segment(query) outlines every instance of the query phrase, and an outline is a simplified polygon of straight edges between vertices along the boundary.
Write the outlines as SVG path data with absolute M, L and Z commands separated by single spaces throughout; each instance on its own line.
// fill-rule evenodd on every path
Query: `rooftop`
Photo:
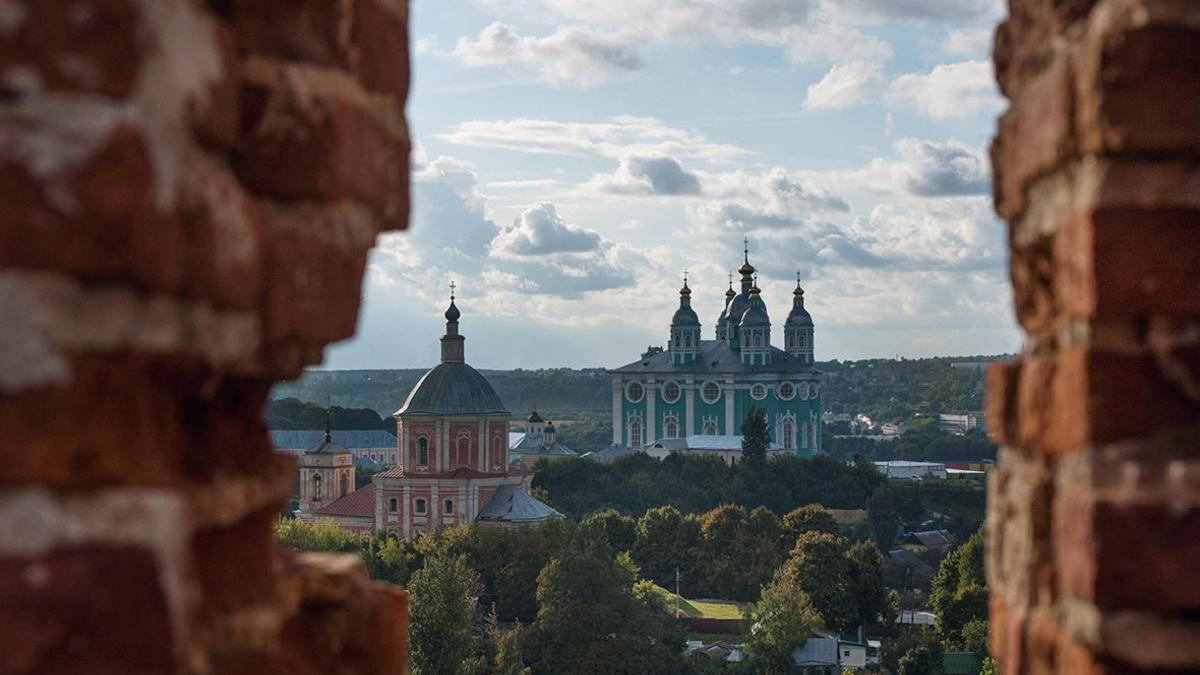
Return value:
M 821 373 L 814 366 L 790 355 L 785 351 L 773 346 L 770 349 L 772 363 L 768 365 L 747 365 L 742 362 L 740 352 L 730 347 L 720 340 L 701 340 L 699 354 L 692 362 L 684 364 L 673 364 L 670 351 L 664 351 L 648 354 L 639 360 L 613 370 L 614 373 L 661 373 L 674 372 L 697 373 L 777 373 L 782 372 L 806 375 L 815 375 Z

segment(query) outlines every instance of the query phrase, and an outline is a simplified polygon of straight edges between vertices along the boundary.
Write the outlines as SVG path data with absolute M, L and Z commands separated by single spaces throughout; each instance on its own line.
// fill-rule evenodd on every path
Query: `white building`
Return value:
M 946 479 L 948 474 L 945 463 L 925 462 L 901 460 L 879 461 L 874 462 L 877 470 L 886 477 L 891 478 L 912 480 L 937 479 Z
M 674 452 L 697 455 L 706 455 L 718 457 L 728 465 L 739 463 L 742 459 L 742 435 L 693 435 L 685 438 L 672 438 L 662 439 L 643 448 L 647 454 L 658 459 L 662 459 Z M 789 450 L 776 444 L 767 450 L 767 459 L 786 454 L 795 454 L 795 450 Z

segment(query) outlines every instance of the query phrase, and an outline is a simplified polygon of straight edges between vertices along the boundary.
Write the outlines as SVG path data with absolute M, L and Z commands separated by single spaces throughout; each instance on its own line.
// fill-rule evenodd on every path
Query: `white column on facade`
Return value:
M 432 532 L 440 523 L 440 519 L 438 514 L 440 509 L 439 490 L 438 486 L 435 482 L 431 487 L 431 492 L 430 499 L 431 503 L 428 508 L 430 527 L 429 531 Z
M 695 395 L 693 378 L 689 375 L 685 380 L 684 390 L 685 392 L 685 402 L 684 437 L 697 434 L 695 419 Z
M 468 500 L 468 491 L 466 485 L 464 484 L 459 487 L 457 502 L 455 506 L 455 518 L 457 523 L 471 522 Z
M 656 414 L 656 403 L 657 397 L 656 386 L 654 378 L 650 377 L 645 384 L 646 410 L 647 412 L 645 424 L 644 440 L 643 444 L 648 446 L 655 442 Z
M 734 399 L 735 393 L 734 382 L 732 378 L 727 378 L 723 390 L 725 402 L 725 407 L 726 435 L 737 435 L 736 427 L 734 419 Z
M 386 529 L 386 510 L 384 507 L 384 498 L 382 485 L 376 485 L 375 496 L 375 530 L 380 531 Z
M 449 421 L 444 419 L 439 421 L 440 427 L 440 439 L 441 437 L 439 456 L 441 458 L 438 471 L 447 471 L 450 467 L 450 450 Z
M 489 444 L 486 426 L 486 419 L 481 419 L 479 423 L 479 429 L 475 451 L 477 458 L 477 468 L 481 471 L 487 471 L 486 461 Z
M 622 384 L 619 377 L 614 377 L 612 386 L 613 388 L 613 415 L 612 424 L 614 445 L 624 445 L 623 440 L 622 406 L 623 390 Z
M 402 538 L 408 541 L 411 537 L 411 512 L 412 508 L 410 486 L 404 485 L 402 489 Z
M 407 470 L 412 468 L 407 458 L 406 453 L 409 446 L 410 433 L 407 424 L 400 423 L 398 445 L 397 464 L 404 465 Z

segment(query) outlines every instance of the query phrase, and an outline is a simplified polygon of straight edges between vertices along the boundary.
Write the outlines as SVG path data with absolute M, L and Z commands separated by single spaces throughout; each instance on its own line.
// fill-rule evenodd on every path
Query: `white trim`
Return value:
M 667 380 L 661 385 L 660 389 L 662 394 L 662 398 L 665 403 L 672 404 L 677 403 L 682 395 L 682 388 L 676 380 Z M 666 391 L 669 386 L 674 386 L 676 389 L 676 396 L 672 399 L 667 397 Z
M 624 384 L 624 393 L 625 399 L 631 403 L 639 403 L 646 397 L 646 386 L 639 381 L 634 380 Z M 630 395 L 630 389 L 635 385 L 641 390 L 641 394 L 639 397 L 635 398 Z
M 714 404 L 721 399 L 720 398 L 723 393 L 720 383 L 712 379 L 701 382 L 699 389 L 700 395 L 703 402 L 710 405 Z M 710 400 L 708 396 L 706 396 L 706 389 L 710 383 L 717 388 L 717 396 Z

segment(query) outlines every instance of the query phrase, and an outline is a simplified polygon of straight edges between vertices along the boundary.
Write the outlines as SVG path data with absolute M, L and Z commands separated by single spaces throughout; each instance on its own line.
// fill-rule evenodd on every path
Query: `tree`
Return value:
M 543 569 L 538 582 L 539 611 L 524 649 L 526 661 L 536 675 L 548 674 L 581 675 L 588 673 L 611 673 L 615 675 L 633 675 L 637 673 L 677 673 L 684 667 L 681 656 L 685 635 L 659 602 L 649 600 L 649 593 L 635 591 L 636 569 L 628 555 L 621 554 L 614 559 L 606 543 L 586 530 L 580 530 L 553 560 Z
M 766 675 L 792 672 L 792 653 L 794 649 L 803 645 L 813 631 L 821 625 L 821 617 L 811 604 L 794 572 L 785 567 L 780 569 L 770 584 L 763 588 L 759 601 L 754 606 L 748 618 L 749 625 L 745 639 L 745 648 L 750 665 L 754 672 Z
M 858 617 L 858 622 L 864 625 L 872 625 L 878 622 L 880 618 L 888 613 L 888 596 L 883 577 L 883 561 L 882 556 L 874 544 L 868 541 L 862 541 L 851 546 L 845 554 L 848 560 L 851 590 Z
M 986 620 L 988 615 L 986 577 L 984 572 L 983 559 L 985 544 L 985 531 L 981 528 L 963 545 L 953 550 L 943 559 L 933 580 L 930 598 L 930 603 L 937 616 L 937 630 L 945 644 L 953 645 L 960 641 L 964 627 L 974 619 Z
M 838 525 L 832 514 L 821 505 L 814 503 L 794 509 L 785 515 L 782 522 L 784 535 L 787 539 L 787 546 L 792 546 L 797 538 L 805 532 L 813 531 L 826 533 L 837 536 L 840 530 Z
M 363 548 L 365 536 L 341 528 L 331 520 L 320 520 L 313 522 L 307 522 L 296 519 L 281 519 L 276 526 L 276 539 L 281 546 L 303 551 L 338 552 L 358 552 Z
M 937 675 L 943 673 L 943 647 L 928 631 L 920 630 L 918 641 L 900 656 L 896 670 L 897 675 Z
M 690 583 L 695 583 L 694 556 L 701 542 L 700 526 L 694 517 L 684 515 L 672 505 L 648 510 L 638 522 L 636 537 L 631 556 L 641 570 L 642 577 L 663 585 L 673 587 L 677 568 Z
M 611 549 L 617 553 L 631 550 L 636 539 L 637 527 L 637 522 L 634 518 L 621 514 L 614 509 L 609 508 L 593 513 L 581 521 L 580 526 L 584 528 L 599 528 L 602 532 Z
M 987 656 L 989 645 L 989 624 L 987 620 L 979 617 L 970 620 L 963 627 L 961 631 L 961 641 L 959 645 L 964 650 L 973 652 L 978 656 L 982 658 Z
M 901 522 L 897 500 L 890 487 L 886 484 L 877 488 L 872 494 L 867 504 L 868 514 L 867 518 L 871 536 L 881 551 L 890 551 L 894 547 Z
M 765 464 L 766 453 L 770 446 L 770 439 L 765 411 L 758 407 L 751 407 L 743 421 L 740 430 L 742 437 L 742 460 L 749 465 L 753 466 Z
M 806 593 L 814 608 L 821 616 L 826 627 L 841 632 L 847 632 L 857 626 L 858 611 L 852 591 L 849 559 L 843 554 L 841 540 L 827 533 L 807 532 L 800 536 L 784 568 L 795 581 L 798 587 Z
M 479 587 L 478 576 L 468 566 L 464 556 L 435 555 L 426 558 L 424 566 L 413 575 L 408 588 L 411 599 L 411 654 L 414 673 L 418 675 L 452 675 L 460 671 L 474 651 L 471 629 L 471 620 Z

